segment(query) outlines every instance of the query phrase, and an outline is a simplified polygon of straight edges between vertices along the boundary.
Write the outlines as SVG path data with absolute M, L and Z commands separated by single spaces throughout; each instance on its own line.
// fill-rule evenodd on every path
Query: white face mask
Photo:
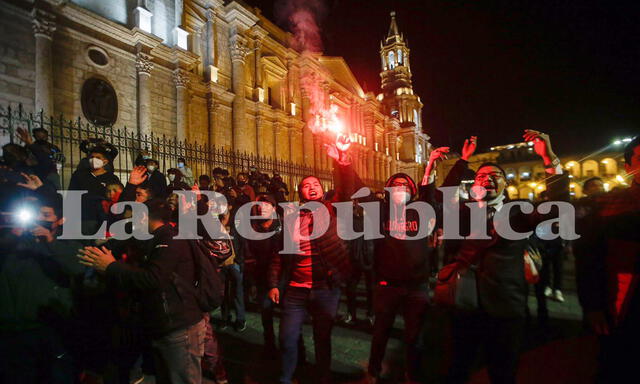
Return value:
M 178 162 L 177 165 L 178 168 L 182 168 L 184 167 L 184 163 L 180 162 Z
M 148 165 L 150 166 L 147 166 L 147 168 L 149 172 L 153 172 L 156 168 L 156 167 L 152 165 Z
M 169 181 L 173 182 L 175 179 L 175 174 L 169 174 L 168 177 Z
M 98 158 L 90 158 L 89 161 L 90 165 L 93 170 L 96 170 L 102 168 L 104 165 L 104 161 Z
M 397 203 L 405 203 L 405 204 L 409 202 L 411 198 L 411 194 L 405 191 L 400 191 L 402 192 L 398 192 L 392 193 L 392 199 Z

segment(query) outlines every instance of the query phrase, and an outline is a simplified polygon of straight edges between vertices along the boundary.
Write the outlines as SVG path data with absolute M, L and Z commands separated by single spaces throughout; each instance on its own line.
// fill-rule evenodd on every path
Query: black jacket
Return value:
M 404 223 L 390 218 L 389 195 L 386 200 L 380 203 L 380 222 L 371 224 L 380 228 L 380 232 L 384 237 L 373 240 L 374 252 L 374 275 L 378 281 L 383 281 L 390 285 L 420 286 L 428 281 L 430 271 L 428 262 L 430 253 L 434 250 L 429 246 L 427 238 L 417 239 L 411 239 L 412 236 L 416 236 L 420 229 L 421 223 L 417 212 L 411 209 L 407 210 Z M 410 203 L 414 201 L 425 201 L 427 192 L 417 187 L 411 177 L 405 174 L 399 173 L 389 178 L 387 185 L 394 179 L 401 177 L 407 179 L 411 185 L 412 194 Z M 364 185 L 358 176 L 354 173 L 352 182 L 349 186 L 355 192 Z M 392 232 L 399 229 L 402 225 L 406 230 L 407 238 L 401 239 L 392 236 Z M 365 220 L 369 219 L 365 215 Z
M 510 240 L 499 237 L 492 228 L 491 221 L 487 223 L 488 234 L 491 240 L 444 240 L 449 247 L 455 249 L 456 260 L 469 264 L 474 264 L 478 265 L 477 274 L 478 293 L 481 309 L 490 316 L 502 318 L 517 318 L 525 316 L 527 303 L 528 285 L 525 279 L 524 268 L 524 253 L 529 240 Z M 512 229 L 518 232 L 533 231 L 540 222 L 552 218 L 554 214 L 543 216 L 535 211 L 530 214 L 525 214 L 516 208 L 512 208 L 508 219 Z M 547 191 L 552 201 L 568 201 L 569 195 L 569 180 L 566 174 L 549 176 L 545 181 L 547 186 Z M 450 171 L 442 186 L 458 186 L 468 168 L 468 163 L 463 160 L 459 160 Z M 460 201 L 460 232 L 462 236 L 468 236 L 472 229 L 469 225 L 469 209 L 464 203 Z M 437 206 L 442 203 L 442 198 L 440 193 L 433 191 L 426 196 L 435 196 L 436 201 L 430 202 Z M 443 207 L 437 207 L 436 212 L 441 212 Z M 428 188 L 436 188 L 431 183 Z
M 106 186 L 110 184 L 116 184 L 120 182 L 119 178 L 113 173 L 108 171 L 101 175 L 97 176 L 93 175 L 89 169 L 79 169 L 74 172 L 71 178 L 68 189 L 71 190 L 87 190 L 88 192 L 82 196 L 82 216 L 83 220 L 95 221 L 100 222 L 108 218 L 102 206 L 102 201 L 106 199 Z M 82 223 L 84 229 L 86 223 Z
M 245 262 L 250 259 L 255 260 L 254 278 L 258 286 L 269 286 L 269 266 L 272 259 L 276 257 L 280 257 L 279 253 L 283 248 L 283 237 L 282 224 L 280 220 L 276 218 L 267 229 L 263 228 L 259 223 L 257 219 L 252 225 L 253 229 L 257 232 L 275 232 L 275 234 L 267 239 L 257 240 L 246 239 L 247 248 L 246 258 Z M 278 278 L 276 275 L 276 282 Z
M 203 316 L 190 286 L 195 280 L 195 271 L 192 251 L 189 240 L 172 240 L 175 231 L 170 225 L 166 225 L 153 232 L 153 237 L 147 245 L 146 259 L 139 268 L 122 262 L 113 262 L 106 270 L 107 277 L 115 282 L 119 288 L 134 292 L 139 295 L 142 317 L 146 328 L 152 337 L 157 337 L 175 330 L 190 326 L 200 321 Z
M 0 238 L 0 245 L 2 249 L 0 256 L 0 330 L 24 330 L 50 324 L 56 320 L 63 320 L 71 314 L 72 304 L 72 281 L 83 273 L 84 267 L 78 263 L 76 255 L 81 246 L 79 242 L 67 240 L 56 240 L 51 243 L 39 242 L 31 236 L 17 237 L 5 232 Z

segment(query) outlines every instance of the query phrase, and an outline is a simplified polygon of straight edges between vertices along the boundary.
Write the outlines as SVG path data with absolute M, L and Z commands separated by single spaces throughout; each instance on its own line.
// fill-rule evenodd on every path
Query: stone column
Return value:
M 383 178 L 382 169 L 382 162 L 380 152 L 375 152 L 375 160 L 374 158 L 375 169 L 374 167 L 375 178 L 377 182 L 384 182 Z
M 255 42 L 255 76 L 254 78 L 255 82 L 254 86 L 255 88 L 263 86 L 262 85 L 262 74 L 260 70 L 261 52 L 262 44 L 262 40 L 260 39 L 256 39 Z
M 360 171 L 362 176 L 365 180 L 369 178 L 369 176 L 366 169 L 366 152 L 364 147 L 360 151 Z
M 232 104 L 232 119 L 233 141 L 234 150 L 251 152 L 253 145 L 248 139 L 246 120 L 245 80 L 245 73 L 244 71 L 245 59 L 248 52 L 246 38 L 240 35 L 236 32 L 230 39 L 230 45 L 232 64 L 232 91 L 235 95 Z
M 216 28 L 215 23 L 216 13 L 214 9 L 210 8 L 205 11 L 206 21 L 204 27 L 204 51 L 202 57 L 205 82 L 213 81 L 217 76 L 217 71 L 215 67 L 216 52 L 215 39 Z
M 211 94 L 208 100 L 209 127 L 208 135 L 209 141 L 209 146 L 216 146 L 219 144 L 216 139 L 217 129 L 217 118 L 216 114 L 219 109 L 219 104 L 215 102 Z
M 322 143 L 320 135 L 314 135 L 313 138 L 314 155 L 314 160 L 315 168 L 318 170 L 324 169 L 322 167 Z
M 181 141 L 186 139 L 186 135 L 188 118 L 187 114 L 188 112 L 188 92 L 189 76 L 187 72 L 177 68 L 173 73 L 173 77 L 176 88 L 176 136 L 177 140 Z
M 36 9 L 32 12 L 33 22 L 33 30 L 35 38 L 35 105 L 36 111 L 43 110 L 45 115 L 53 115 L 53 87 L 52 48 L 51 50 L 53 33 L 56 29 L 55 20 L 55 16 L 41 10 Z
M 283 148 L 284 142 L 282 136 L 282 124 L 278 121 L 274 121 L 273 126 L 273 131 L 274 141 L 273 139 L 274 147 L 274 158 L 280 160 L 284 158 L 283 153 Z
M 395 134 L 390 133 L 389 136 L 388 140 L 389 144 L 389 156 L 391 157 L 390 170 L 391 174 L 395 174 L 396 173 L 397 165 L 396 167 L 397 161 L 397 139 Z
M 152 131 L 151 118 L 151 100 L 150 83 L 149 85 L 151 71 L 153 68 L 152 56 L 139 52 L 136 57 L 136 63 L 138 87 L 137 91 L 138 117 L 138 133 L 142 138 L 150 136 Z
M 309 111 L 310 106 L 310 102 L 309 95 L 302 88 L 302 114 L 305 125 L 302 130 L 303 150 L 303 165 L 314 167 L 314 139 L 312 131 L 309 127 L 310 121 L 312 117 Z
M 387 156 L 385 160 L 385 182 L 391 175 L 391 164 L 392 160 L 390 156 Z
M 376 177 L 374 167 L 375 169 L 375 161 L 374 157 L 375 153 L 372 149 L 368 149 L 366 153 L 366 159 L 367 173 L 369 178 L 375 181 Z
M 289 146 L 289 161 L 293 163 L 294 162 L 296 162 L 295 149 L 296 145 L 297 145 L 296 141 L 296 136 L 297 134 L 295 125 L 291 125 L 288 130 Z

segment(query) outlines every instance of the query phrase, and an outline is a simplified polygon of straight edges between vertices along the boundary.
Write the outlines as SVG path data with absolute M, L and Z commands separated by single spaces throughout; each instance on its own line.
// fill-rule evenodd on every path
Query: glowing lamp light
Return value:
M 610 188 L 610 183 L 604 183 L 603 185 L 606 192 L 608 192 Z
M 533 182 L 528 184 L 530 186 L 528 187 L 535 188 L 537 187 L 537 183 Z
M 33 220 L 35 216 L 34 212 L 30 209 L 26 208 L 20 208 L 16 213 L 16 219 L 20 224 L 24 225 L 28 224 L 31 220 Z
M 545 189 L 543 185 L 538 185 L 536 189 L 539 191 L 543 191 Z
M 626 142 L 631 142 L 632 140 L 632 138 L 625 138 L 621 141 Z
M 620 140 L 615 140 L 613 143 L 613 145 L 621 145 L 622 143 L 622 141 Z

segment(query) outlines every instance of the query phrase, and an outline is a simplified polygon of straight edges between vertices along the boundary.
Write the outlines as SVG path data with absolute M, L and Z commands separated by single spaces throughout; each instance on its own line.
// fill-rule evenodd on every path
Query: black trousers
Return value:
M 599 364 L 598 374 L 596 382 L 601 384 L 631 382 L 629 378 L 637 376 L 637 372 L 638 356 L 640 352 L 640 331 L 629 327 L 626 329 L 616 329 L 612 330 L 610 335 L 599 337 L 600 347 L 598 360 Z
M 7 332 L 0 332 L 0 383 L 33 384 L 41 383 L 62 384 L 70 384 L 74 382 L 75 367 L 73 359 L 64 344 L 61 335 L 51 328 L 45 326 L 25 331 Z
M 494 318 L 485 313 L 477 312 L 475 313 L 457 313 L 453 314 L 452 340 L 453 358 L 446 383 L 466 383 L 480 350 L 484 350 L 487 360 L 488 371 L 490 379 L 493 384 L 515 384 L 520 352 L 524 334 L 525 318 L 514 318 L 510 319 Z
M 348 282 L 347 282 L 345 291 L 347 302 L 347 308 L 348 312 L 354 320 L 358 317 L 356 316 L 357 310 L 357 286 L 363 274 L 365 279 L 366 301 L 366 306 L 367 310 L 366 314 L 368 317 L 373 315 L 373 271 L 364 269 L 363 267 L 358 264 L 354 264 L 353 272 L 349 278 Z
M 374 377 L 380 376 L 384 356 L 389 337 L 395 320 L 396 314 L 401 313 L 404 318 L 405 327 L 404 334 L 404 341 L 406 348 L 406 373 L 409 380 L 420 381 L 420 366 L 423 348 L 420 342 L 420 334 L 429 302 L 427 285 L 412 287 L 404 287 L 377 285 L 374 291 L 374 304 L 375 318 L 368 371 Z

